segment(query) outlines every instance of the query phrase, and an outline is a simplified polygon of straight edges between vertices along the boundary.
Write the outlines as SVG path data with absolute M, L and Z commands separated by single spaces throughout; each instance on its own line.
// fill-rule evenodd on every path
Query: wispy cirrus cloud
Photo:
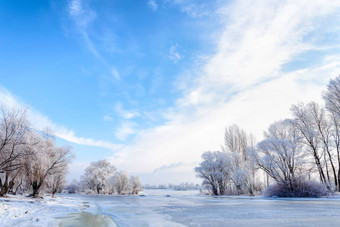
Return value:
M 140 116 L 140 113 L 136 111 L 132 110 L 128 110 L 124 108 L 121 102 L 119 102 L 114 106 L 114 110 L 117 115 L 121 118 L 126 119 L 132 119 L 136 117 Z
M 90 36 L 88 31 L 89 27 L 95 19 L 96 17 L 96 12 L 88 7 L 87 6 L 82 0 L 71 0 L 69 3 L 68 8 L 67 8 L 69 16 L 74 24 L 77 31 L 81 36 L 83 40 L 87 47 L 95 57 L 102 58 Z
M 179 53 L 178 50 L 178 44 L 170 46 L 169 53 L 169 55 L 168 56 L 171 61 L 174 61 L 172 62 L 176 64 L 177 62 L 178 64 L 179 59 L 180 61 L 182 57 Z
M 153 11 L 157 11 L 158 7 L 158 5 L 156 1 L 157 0 L 148 0 L 148 5 Z
M 128 136 L 133 135 L 137 133 L 137 130 L 135 128 L 136 124 L 134 122 L 130 121 L 122 121 L 118 127 L 115 132 L 115 137 L 121 141 L 122 141 L 126 140 Z
M 116 68 L 112 68 L 111 73 L 111 74 L 115 79 L 116 80 L 120 80 L 120 74 L 118 72 Z
M 113 118 L 111 116 L 105 115 L 103 117 L 104 122 L 105 121 L 107 121 L 112 122 L 113 120 Z
M 155 175 L 154 170 L 170 163 L 178 163 L 184 160 L 199 161 L 201 153 L 208 150 L 218 150 L 223 143 L 224 127 L 234 123 L 238 124 L 243 128 L 261 138 L 263 130 L 272 122 L 289 116 L 289 107 L 293 104 L 300 101 L 321 101 L 321 93 L 330 78 L 337 76 L 340 69 L 340 53 L 320 52 L 320 60 L 313 64 L 307 64 L 303 67 L 288 71 L 282 69 L 288 64 L 294 64 L 298 55 L 313 50 L 317 47 L 321 49 L 332 44 L 322 42 L 326 29 L 336 36 L 340 33 L 325 22 L 327 18 L 332 18 L 340 8 L 340 3 L 332 1 L 301 1 L 297 2 L 283 1 L 260 2 L 244 0 L 229 3 L 219 10 L 224 26 L 218 37 L 212 41 L 216 43 L 216 53 L 206 57 L 200 68 L 186 84 L 180 84 L 184 89 L 183 96 L 177 100 L 176 105 L 164 113 L 168 121 L 157 127 L 141 131 L 136 137 L 135 143 L 124 147 L 112 157 L 120 167 L 136 172 L 150 173 L 144 175 L 143 179 L 145 183 L 151 182 Z M 138 161 L 133 161 L 135 156 L 139 157 Z M 137 162 L 145 165 L 138 165 Z
M 328 14 L 334 13 L 334 8 L 339 7 L 336 3 L 330 2 L 316 1 L 312 4 L 308 1 L 300 1 L 297 3 L 292 3 L 284 1 L 280 2 L 263 2 L 239 1 L 224 8 L 224 18 L 229 20 L 225 26 L 224 31 L 217 42 L 217 52 L 209 58 L 202 71 L 191 88 L 178 103 L 185 105 L 190 105 L 202 102 L 197 102 L 195 97 L 201 97 L 207 103 L 211 103 L 213 99 L 223 101 L 224 98 L 255 85 L 277 77 L 284 76 L 281 71 L 282 66 L 289 62 L 300 53 L 305 52 L 316 47 L 313 43 L 304 41 L 304 38 L 313 31 L 321 28 L 318 20 Z M 299 11 L 304 8 L 307 10 Z

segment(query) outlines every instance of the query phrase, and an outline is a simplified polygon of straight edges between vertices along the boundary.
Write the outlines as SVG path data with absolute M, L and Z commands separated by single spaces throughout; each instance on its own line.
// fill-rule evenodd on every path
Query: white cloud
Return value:
M 135 111 L 131 111 L 124 109 L 123 105 L 121 105 L 123 104 L 119 102 L 115 105 L 114 109 L 115 113 L 119 115 L 118 116 L 124 119 L 132 119 L 139 116 L 141 115 L 139 113 Z
M 28 113 L 28 118 L 35 129 L 40 130 L 47 128 L 51 128 L 55 132 L 56 136 L 65 140 L 76 144 L 93 146 L 106 148 L 114 151 L 120 149 L 121 145 L 111 143 L 111 142 L 99 140 L 95 140 L 90 138 L 85 138 L 76 136 L 74 132 L 68 129 L 64 126 L 57 124 L 53 122 L 47 117 L 40 113 L 40 112 L 29 106 L 13 95 L 8 91 L 4 88 L 0 88 L 0 104 L 5 106 L 9 108 L 21 109 L 26 107 L 28 110 L 27 115 Z
M 109 149 L 113 151 L 120 149 L 122 146 L 123 145 L 115 144 L 111 143 L 111 142 L 100 140 L 95 140 L 91 138 L 85 138 L 76 136 L 74 132 L 70 130 L 65 129 L 58 127 L 52 127 L 53 130 L 54 128 L 56 135 L 57 136 L 65 140 L 76 144 L 92 146 L 100 147 Z
M 165 114 L 169 120 L 164 125 L 143 131 L 138 134 L 134 144 L 124 147 L 112 157 L 120 168 L 135 172 L 143 173 L 142 180 L 146 183 L 152 183 L 155 175 L 154 170 L 162 166 L 190 160 L 194 163 L 199 163 L 202 152 L 209 150 L 219 150 L 223 142 L 224 127 L 236 123 L 249 132 L 253 132 L 258 138 L 262 138 L 262 132 L 273 122 L 290 116 L 289 111 L 290 106 L 300 101 L 308 102 L 312 100 L 321 101 L 321 93 L 330 78 L 337 76 L 340 70 L 340 55 L 324 56 L 318 63 L 311 67 L 287 73 L 282 71 L 283 66 L 294 61 L 294 57 L 301 53 L 315 48 L 316 43 L 306 41 L 305 37 L 310 34 L 321 34 L 323 28 L 319 26 L 319 19 L 325 16 L 333 15 L 339 10 L 340 2 L 328 1 L 245 1 L 236 1 L 233 5 L 227 6 L 221 19 L 226 21 L 226 26 L 217 41 L 217 52 L 210 57 L 195 80 L 190 80 L 190 84 L 180 85 L 186 88 L 183 97 L 177 100 L 177 104 Z M 178 177 L 190 173 L 194 181 L 194 175 L 190 169 L 182 170 L 176 173 Z M 172 53 L 177 53 L 175 47 Z
M 148 6 L 154 11 L 156 11 L 158 9 L 158 5 L 155 0 L 149 0 L 148 2 Z
M 69 9 L 69 14 L 73 16 L 79 15 L 81 12 L 82 11 L 81 0 L 72 0 L 71 2 L 70 0 Z
M 112 77 L 113 75 L 116 80 L 120 80 L 120 76 L 116 68 L 112 68 L 111 73 Z
M 68 6 L 68 11 L 69 15 L 73 22 L 75 26 L 77 31 L 82 37 L 87 47 L 92 53 L 95 57 L 102 58 L 95 46 L 89 35 L 88 30 L 88 28 L 92 22 L 93 22 L 96 17 L 96 12 L 90 9 L 84 5 L 82 0 L 71 0 Z
M 165 0 L 165 2 L 173 5 L 178 7 L 180 11 L 184 13 L 193 18 L 201 17 L 205 16 L 209 16 L 215 13 L 216 8 L 218 8 L 219 1 L 209 0 L 211 1 L 207 1 L 187 0 Z
M 175 64 L 181 59 L 181 55 L 179 54 L 177 50 L 178 46 L 177 43 L 176 45 L 172 45 L 169 50 L 169 56 L 168 56 L 170 60 L 172 60 Z
M 116 138 L 122 141 L 123 141 L 130 135 L 136 134 L 135 125 L 133 122 L 129 121 L 125 121 L 120 124 L 120 125 L 117 129 L 115 133 Z
M 113 118 L 111 116 L 105 115 L 103 117 L 104 122 L 105 121 L 113 121 Z

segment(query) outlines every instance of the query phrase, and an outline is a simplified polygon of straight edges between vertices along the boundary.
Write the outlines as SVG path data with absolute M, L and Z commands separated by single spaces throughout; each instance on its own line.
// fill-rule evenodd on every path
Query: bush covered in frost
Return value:
M 296 180 L 291 181 L 293 182 L 288 182 L 282 183 L 282 182 L 271 185 L 265 190 L 264 195 L 264 196 L 269 197 L 275 197 L 273 196 L 280 197 L 317 197 L 326 196 L 332 193 L 331 192 L 331 191 L 327 189 L 327 187 L 323 184 L 319 183 L 315 181 L 309 181 L 298 179 Z

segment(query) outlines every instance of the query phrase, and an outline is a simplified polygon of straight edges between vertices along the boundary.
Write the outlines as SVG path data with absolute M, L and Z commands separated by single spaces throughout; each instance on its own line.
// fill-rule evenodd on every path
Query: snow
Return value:
M 199 195 L 199 191 L 144 190 L 144 196 L 121 196 L 99 195 L 59 194 L 57 198 L 46 197 L 42 200 L 35 200 L 21 197 L 5 198 L 0 199 L 0 226 L 87 226 L 111 226 L 155 226 L 282 226 L 340 226 L 340 195 L 325 198 L 313 199 L 300 199 L 294 198 L 286 199 L 239 196 L 228 196 L 216 197 Z
M 80 218 L 95 221 L 99 219 L 99 221 L 111 223 L 109 226 L 115 226 L 112 220 L 107 220 L 106 216 L 101 216 L 91 215 L 92 208 L 88 204 L 88 202 L 80 198 L 74 198 L 65 196 L 53 198 L 49 196 L 45 196 L 44 199 L 34 199 L 23 196 L 10 196 L 7 198 L 0 198 L 0 226 L 4 227 L 21 226 L 46 226 L 50 227 L 59 226 L 75 226 L 68 224 L 74 219 Z M 95 225 L 98 226 L 106 226 L 104 225 Z

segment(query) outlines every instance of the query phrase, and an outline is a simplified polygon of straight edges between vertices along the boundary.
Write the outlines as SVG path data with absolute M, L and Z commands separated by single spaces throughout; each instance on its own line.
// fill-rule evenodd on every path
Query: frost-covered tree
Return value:
M 258 188 L 255 173 L 255 168 L 252 162 L 251 163 L 249 159 L 247 161 L 242 163 L 242 165 L 236 166 L 235 165 L 233 169 L 232 170 L 231 180 L 235 186 L 237 191 L 237 194 L 248 194 L 253 196 Z
M 123 171 L 120 171 L 116 173 L 112 178 L 113 185 L 115 193 L 120 195 L 121 194 L 128 194 L 129 188 L 129 180 L 127 172 Z
M 65 185 L 66 183 L 66 178 L 67 168 L 63 169 L 59 170 L 61 171 L 56 172 L 53 174 L 49 175 L 48 179 L 47 180 L 47 184 L 49 188 L 49 190 L 53 198 L 55 195 L 55 193 L 60 192 Z
M 247 133 L 243 130 L 237 125 L 236 126 L 235 124 L 230 126 L 225 129 L 225 147 L 227 151 L 234 152 L 242 154 L 243 159 L 247 160 L 246 151 L 246 150 L 249 145 L 249 139 Z
M 45 186 L 49 177 L 63 173 L 67 167 L 72 157 L 71 151 L 71 147 L 67 146 L 63 147 L 57 147 L 52 139 L 32 131 L 29 136 L 29 146 L 26 147 L 31 158 L 25 162 L 24 167 L 26 175 L 26 180 L 31 187 L 32 193 L 29 195 L 33 197 L 38 197 L 41 189 Z
M 333 139 L 332 135 L 333 133 L 333 129 L 330 118 L 329 119 L 327 115 L 325 109 L 315 102 L 312 102 L 306 105 L 307 109 L 310 113 L 312 119 L 314 130 L 319 138 L 320 144 L 320 148 L 322 149 L 322 153 L 323 165 L 325 169 L 327 181 L 328 184 L 333 181 L 337 189 L 338 187 L 338 177 L 336 167 L 337 162 L 335 156 L 333 155 L 334 151 Z
M 319 174 L 320 180 L 322 183 L 327 184 L 328 182 L 325 171 L 323 168 L 323 161 L 322 159 L 323 155 L 323 151 L 321 148 L 321 139 L 318 132 L 317 132 L 315 123 L 310 110 L 312 107 L 311 105 L 307 106 L 301 103 L 300 104 L 292 106 L 291 109 L 294 119 L 290 121 L 293 126 L 300 132 L 301 138 L 301 143 L 303 143 L 311 154 L 313 158 Z
M 293 186 L 295 180 L 302 176 L 304 167 L 306 163 L 306 154 L 301 145 L 301 136 L 299 132 L 290 122 L 290 120 L 285 120 L 283 121 L 279 121 L 272 124 L 265 133 L 265 139 L 259 142 L 256 148 L 249 153 L 250 157 L 257 165 L 260 168 L 278 183 Z
M 255 138 L 252 134 L 248 134 L 237 125 L 234 124 L 226 128 L 225 133 L 225 146 L 224 148 L 225 152 L 228 152 L 231 158 L 233 168 L 232 169 L 232 175 L 231 180 L 234 184 L 236 188 L 238 194 L 247 194 L 254 195 L 256 186 L 256 168 L 252 161 L 248 159 L 247 148 L 255 146 Z
M 203 184 L 211 189 L 211 193 L 214 195 L 224 195 L 226 192 L 228 183 L 231 177 L 232 171 L 232 164 L 230 158 L 226 152 L 215 151 L 213 152 L 209 151 L 203 153 L 201 157 L 202 161 L 199 166 L 195 168 L 196 176 L 203 179 Z
M 106 183 L 109 178 L 113 176 L 116 169 L 109 161 L 105 160 L 98 160 L 100 161 L 93 162 L 85 169 L 85 173 L 81 176 L 81 180 L 84 185 L 85 188 L 95 192 L 99 194 L 101 190 L 104 190 L 105 188 Z
M 18 110 L 1 107 L 0 120 L 0 196 L 4 196 L 9 192 L 16 193 L 18 189 L 32 192 L 31 196 L 37 197 L 42 188 L 54 185 L 59 184 L 55 177 L 58 175 L 60 179 L 65 177 L 67 168 L 71 155 L 71 147 L 57 147 L 54 141 L 54 136 L 49 131 L 40 131 L 29 127 L 29 123 L 26 117 L 26 110 Z M 53 184 L 49 184 L 49 179 L 54 177 Z M 54 191 L 52 188 L 50 191 Z
M 337 186 L 337 190 L 340 191 L 340 76 L 330 80 L 327 86 L 327 90 L 323 93 L 323 98 L 325 102 L 326 108 L 329 114 L 331 123 L 331 131 L 332 129 L 331 135 L 336 155 L 335 159 L 337 163 L 337 182 L 335 185 Z
M 26 110 L 17 110 L 13 109 L 9 110 L 3 106 L 0 109 L 1 113 L 0 120 L 0 196 L 6 195 L 9 190 L 14 186 L 15 178 L 19 176 L 25 159 L 25 152 L 24 147 L 26 143 L 25 135 L 29 131 L 28 122 L 26 118 Z
M 131 176 L 129 180 L 129 189 L 131 194 L 136 195 L 142 190 L 142 185 L 140 181 L 138 176 Z

